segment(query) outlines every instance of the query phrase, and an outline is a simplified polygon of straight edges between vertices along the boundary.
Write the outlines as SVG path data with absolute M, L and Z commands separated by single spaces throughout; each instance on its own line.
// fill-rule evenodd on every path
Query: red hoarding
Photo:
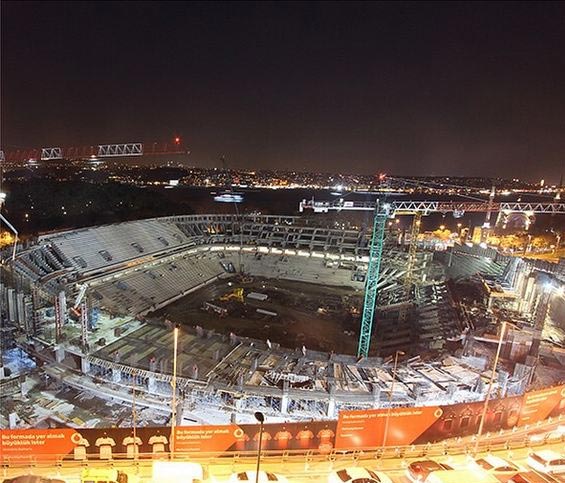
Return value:
M 452 405 L 345 411 L 340 412 L 338 421 L 319 421 L 265 424 L 262 437 L 262 449 L 268 451 L 305 450 L 328 454 L 333 448 L 349 449 L 420 444 L 476 434 L 484 405 L 480 401 Z M 136 456 L 158 459 L 169 456 L 171 427 L 143 427 L 139 428 L 78 428 L 14 430 L 0 430 L 0 461 L 29 460 L 46 460 L 59 457 L 77 460 L 96 459 L 132 458 Z M 565 413 L 565 384 L 529 392 L 524 395 L 491 400 L 488 405 L 483 431 L 496 431 L 533 423 Z M 259 444 L 260 426 L 256 424 L 175 427 L 174 452 L 183 453 L 215 453 L 257 451 Z

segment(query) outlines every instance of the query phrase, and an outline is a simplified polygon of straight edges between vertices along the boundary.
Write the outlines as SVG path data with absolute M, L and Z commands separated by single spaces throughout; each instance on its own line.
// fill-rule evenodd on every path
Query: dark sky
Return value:
M 2 145 L 32 147 L 163 140 L 178 132 L 191 149 L 193 161 L 218 167 L 218 155 L 224 153 L 232 166 L 254 168 L 284 168 L 368 173 L 482 175 L 558 180 L 565 157 L 565 3 L 246 3 L 185 3 L 19 2 L 2 2 Z

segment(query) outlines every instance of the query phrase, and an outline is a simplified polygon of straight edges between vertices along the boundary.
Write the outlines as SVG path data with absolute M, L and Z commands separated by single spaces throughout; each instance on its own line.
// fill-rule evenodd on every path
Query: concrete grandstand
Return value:
M 130 404 L 135 396 L 137 404 L 163 414 L 170 412 L 172 368 L 172 324 L 150 314 L 217 284 L 242 283 L 251 278 L 316 285 L 345 291 L 351 297 L 362 295 L 367 267 L 370 231 L 321 226 L 308 218 L 284 216 L 193 215 L 144 220 L 43 235 L 5 268 L 9 276 L 1 288 L 3 297 L 13 301 L 8 317 L 19 345 L 47 363 L 43 369 L 48 376 L 74 389 Z M 407 261 L 406 251 L 392 238 L 386 245 L 379 282 L 378 319 L 374 337 L 376 349 L 372 357 L 360 359 L 352 355 L 319 350 L 275 340 L 243 336 L 236 331 L 207 329 L 195 323 L 183 325 L 178 358 L 177 384 L 181 392 L 178 416 L 185 424 L 250 420 L 257 407 L 276 419 L 291 420 L 335 417 L 340 409 L 422 405 L 483 399 L 486 388 L 483 379 L 488 359 L 460 350 L 455 357 L 445 350 L 451 343 L 460 348 L 467 344 L 468 322 L 455 302 L 445 278 L 461 279 L 479 274 L 513 290 L 528 277 L 514 273 L 532 267 L 511 267 L 511 258 L 494 260 L 489 255 L 461 247 L 440 263 L 428 252 L 418 252 L 415 285 L 407 296 L 403 283 Z M 502 395 L 524 391 L 523 372 L 509 372 L 495 384 Z M 408 354 L 394 376 L 391 356 L 398 349 Z M 284 323 L 268 314 L 278 314 L 264 307 L 267 314 L 256 320 L 259 326 Z M 399 321 L 398 310 L 407 306 L 411 315 L 406 322 Z M 71 407 L 63 418 L 72 424 Z M 530 287 L 529 298 L 539 297 Z

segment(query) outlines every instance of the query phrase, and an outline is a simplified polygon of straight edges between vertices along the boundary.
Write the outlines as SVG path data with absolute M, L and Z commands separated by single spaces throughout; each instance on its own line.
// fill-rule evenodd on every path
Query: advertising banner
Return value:
M 66 428 L 56 429 L 6 430 L 0 431 L 0 461 L 7 459 L 15 460 L 18 459 L 29 459 L 30 456 L 44 459 L 48 459 L 59 454 L 68 454 L 75 446 L 71 439 L 76 430 Z
M 521 410 L 519 425 L 531 424 L 545 419 L 551 416 L 556 416 L 560 414 L 565 414 L 565 385 L 562 385 L 529 392 L 523 396 L 522 411 Z
M 407 445 L 412 443 L 436 421 L 442 416 L 442 409 L 436 406 L 415 408 L 399 408 L 372 410 L 348 411 L 340 413 L 337 427 L 336 448 L 354 448 Z
M 336 448 L 376 447 L 432 443 L 450 438 L 469 436 L 477 433 L 484 406 L 483 401 L 469 403 L 413 408 L 404 408 L 344 411 L 340 412 L 337 427 Z M 524 395 L 490 400 L 487 409 L 484 425 L 484 432 L 503 430 L 534 423 L 565 413 L 565 385 L 561 385 L 529 392 Z M 386 442 L 384 438 L 386 424 L 388 425 Z
M 175 431 L 174 448 L 176 452 L 183 453 L 188 453 L 192 452 L 197 453 L 201 452 L 212 453 L 222 453 L 230 449 L 236 442 L 241 429 L 236 425 L 207 425 L 201 426 L 176 427 Z
M 329 453 L 334 449 L 348 449 L 433 443 L 449 438 L 477 434 L 484 403 L 479 402 L 437 406 L 345 411 L 340 412 L 338 421 L 319 421 L 265 424 L 262 439 L 262 450 L 280 452 L 295 450 Z M 14 430 L 0 430 L 0 461 L 33 460 L 45 460 L 59 458 L 78 460 L 95 459 L 101 460 L 139 458 L 167 459 L 171 450 L 171 427 L 143 427 L 134 429 L 129 428 L 77 428 Z M 490 432 L 531 424 L 565 413 L 565 384 L 529 392 L 522 396 L 491 400 L 488 405 L 483 431 Z M 231 452 L 258 451 L 261 427 L 257 424 L 231 424 L 176 427 L 173 445 L 176 453 L 204 453 L 221 454 Z
M 135 430 L 131 428 L 96 428 L 29 430 L 2 430 L 0 441 L 0 461 L 31 460 L 43 460 L 59 458 L 77 460 L 104 460 L 141 458 L 160 459 L 168 459 L 171 448 L 171 427 L 142 427 Z M 260 428 L 258 424 L 230 425 L 175 426 L 174 453 L 198 453 L 221 454 L 228 452 L 258 451 Z M 262 437 L 262 449 L 282 452 L 295 449 L 328 453 L 334 448 L 336 421 L 323 421 L 321 422 L 265 424 Z

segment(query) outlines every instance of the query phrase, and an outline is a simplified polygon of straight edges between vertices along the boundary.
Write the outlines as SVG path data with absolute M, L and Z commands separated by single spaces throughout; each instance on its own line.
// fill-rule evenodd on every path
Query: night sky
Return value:
M 368 173 L 482 175 L 558 181 L 565 157 L 565 3 L 236 3 L 87 3 L 2 2 L 2 148 L 92 144 L 114 142 L 166 140 L 179 133 L 191 150 L 194 164 L 219 167 L 218 155 L 224 154 L 232 167 L 266 169 L 274 168 Z

